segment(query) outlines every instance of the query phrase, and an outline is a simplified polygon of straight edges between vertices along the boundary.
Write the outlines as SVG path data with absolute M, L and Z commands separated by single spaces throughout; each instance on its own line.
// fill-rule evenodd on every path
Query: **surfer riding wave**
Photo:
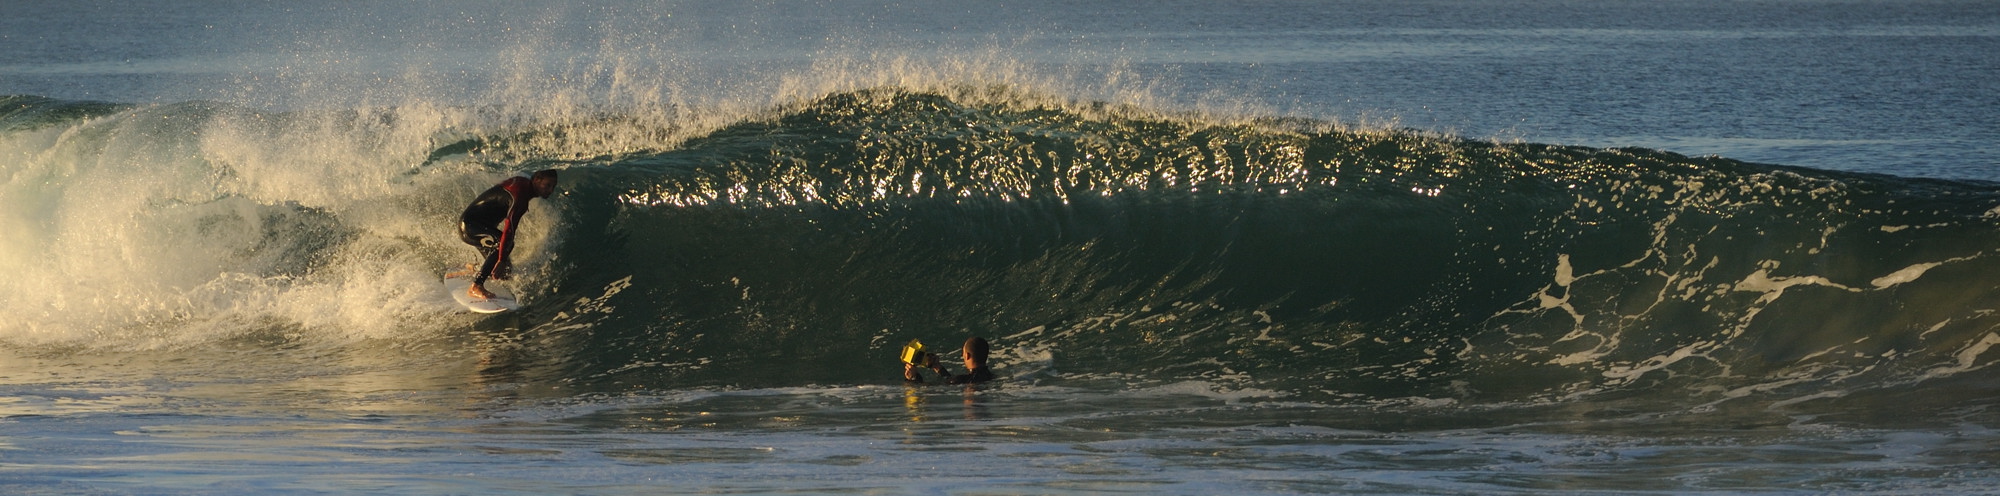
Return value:
M 554 192 L 557 182 L 557 170 L 544 170 L 534 173 L 532 177 L 511 177 L 490 188 L 476 197 L 462 213 L 459 231 L 460 240 L 479 249 L 485 260 L 477 266 L 468 265 L 464 271 L 453 273 L 447 278 L 469 274 L 476 274 L 466 293 L 474 299 L 491 299 L 494 295 L 483 286 L 488 279 L 509 280 L 511 265 L 510 257 L 520 222 L 533 198 L 548 198 Z

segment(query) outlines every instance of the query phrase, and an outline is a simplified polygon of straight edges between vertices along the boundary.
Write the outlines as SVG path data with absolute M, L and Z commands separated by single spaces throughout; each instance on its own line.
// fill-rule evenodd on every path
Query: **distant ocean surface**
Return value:
M 0 494 L 607 494 L 710 493 L 1027 494 L 2000 494 L 2000 194 L 2000 3 L 1968 1 L 1014 2 L 957 6 L 854 2 L 238 3 L 17 2 L 0 5 L 0 273 Z M 493 317 L 463 312 L 438 279 L 476 256 L 453 232 L 466 202 L 504 177 L 558 168 L 563 184 L 524 219 L 514 281 L 524 309 Z M 897 349 L 917 338 L 951 358 L 969 336 L 992 340 L 997 381 L 972 387 L 903 384 Z

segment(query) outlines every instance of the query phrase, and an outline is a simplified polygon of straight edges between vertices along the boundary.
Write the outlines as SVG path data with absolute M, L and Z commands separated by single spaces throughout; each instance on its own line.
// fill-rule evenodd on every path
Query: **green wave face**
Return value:
M 1775 388 L 1818 389 L 1864 376 L 1874 387 L 1929 381 L 1981 368 L 1964 358 L 1990 340 L 1992 290 L 1975 282 L 1994 269 L 1990 185 L 1842 174 L 1651 151 L 1482 142 L 1400 131 L 1351 131 L 1311 122 L 1205 120 L 1102 107 L 999 102 L 889 89 L 831 95 L 764 119 L 731 125 L 675 148 L 578 164 L 554 264 L 563 302 L 531 314 L 564 333 L 562 376 L 662 385 L 872 382 L 893 375 L 895 348 L 910 338 L 950 344 L 972 335 L 989 337 L 1018 373 L 1150 381 L 1206 380 L 1318 398 L 1454 397 L 1477 401 L 1523 401 L 1639 391 L 1696 398 Z
M 1856 398 L 1916 389 L 1941 400 L 1990 396 L 1994 376 L 1982 355 L 2000 339 L 1993 312 L 1996 189 L 1990 184 L 1837 173 L 1654 151 L 1490 142 L 1398 130 L 1357 130 L 1309 120 L 1216 118 L 1020 95 L 1001 87 L 922 92 L 891 87 L 829 94 L 701 129 L 660 115 L 606 112 L 556 121 L 487 117 L 493 110 L 427 107 L 267 113 L 208 103 L 132 106 L 13 97 L 0 101 L 1 145 L 25 158 L 8 165 L 0 223 L 11 295 L 0 337 L 15 347 L 199 347 L 226 340 L 469 339 L 505 352 L 494 359 L 517 380 L 591 390 L 893 383 L 900 344 L 918 338 L 948 353 L 969 335 L 993 341 L 997 371 L 1008 380 L 1073 384 L 1169 384 L 1186 380 L 1310 401 L 1381 401 L 1417 397 L 1485 404 L 1562 402 L 1578 398 L 1695 404 L 1753 395 Z M 517 287 L 527 308 L 499 319 L 468 320 L 428 284 L 471 254 L 449 231 L 464 201 L 506 174 L 561 168 L 562 194 L 539 202 L 525 224 Z

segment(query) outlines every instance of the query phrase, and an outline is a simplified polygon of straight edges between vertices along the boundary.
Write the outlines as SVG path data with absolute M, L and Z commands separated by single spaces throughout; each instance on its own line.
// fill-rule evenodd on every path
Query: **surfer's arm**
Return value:
M 938 374 L 942 377 L 948 377 L 952 376 L 937 362 L 935 355 L 926 353 L 926 360 L 923 362 L 929 364 L 928 366 L 922 366 L 912 363 L 904 362 L 904 378 L 906 382 L 915 383 L 923 383 L 924 381 L 919 370 L 927 368 Z

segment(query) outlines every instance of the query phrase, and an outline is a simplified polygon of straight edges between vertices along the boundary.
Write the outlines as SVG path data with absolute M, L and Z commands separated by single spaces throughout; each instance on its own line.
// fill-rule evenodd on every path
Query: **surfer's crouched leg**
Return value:
M 499 238 L 503 234 L 494 226 L 487 226 L 462 221 L 459 227 L 459 235 L 462 241 L 478 249 L 483 262 L 491 259 L 497 251 Z M 470 263 L 461 271 L 449 273 L 446 277 L 473 276 L 480 274 L 482 263 Z M 470 294 L 476 297 L 485 298 L 490 297 L 491 293 L 480 287 L 483 282 L 483 278 L 476 281 Z
M 478 225 L 465 222 L 461 222 L 459 230 L 460 241 L 479 249 L 483 256 L 496 250 L 502 233 L 497 226 Z

